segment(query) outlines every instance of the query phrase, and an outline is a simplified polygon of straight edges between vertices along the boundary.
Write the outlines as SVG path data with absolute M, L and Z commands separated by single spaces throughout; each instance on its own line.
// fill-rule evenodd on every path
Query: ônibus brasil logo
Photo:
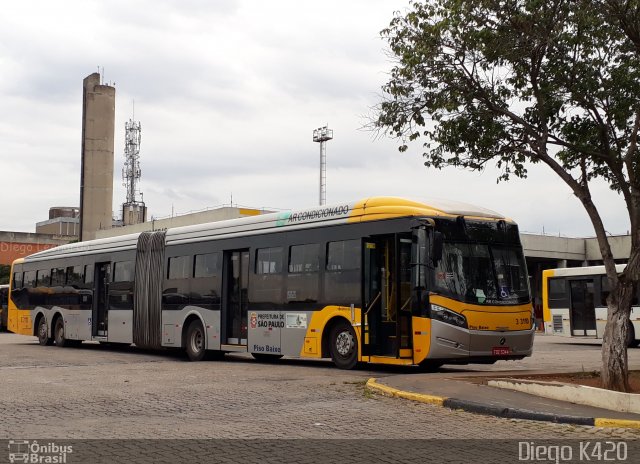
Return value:
M 21 440 L 9 440 L 8 449 L 10 463 L 49 464 L 63 464 L 67 463 L 67 456 L 73 452 L 72 445 L 59 445 L 53 442 L 39 443 L 37 441 Z

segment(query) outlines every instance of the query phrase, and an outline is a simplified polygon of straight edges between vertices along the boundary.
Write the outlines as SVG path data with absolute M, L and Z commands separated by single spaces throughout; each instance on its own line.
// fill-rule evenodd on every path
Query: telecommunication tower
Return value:
M 326 203 L 326 142 L 333 138 L 333 130 L 329 129 L 327 124 L 324 126 L 313 131 L 313 141 L 320 143 L 320 175 L 319 198 L 320 207 Z
M 141 177 L 141 171 L 139 158 L 141 137 L 141 124 L 131 119 L 125 123 L 125 147 L 124 151 L 125 161 L 122 172 L 123 180 L 123 186 L 126 187 L 126 201 L 123 205 L 123 225 L 129 225 L 145 222 L 146 218 L 146 208 L 144 202 L 137 200 L 137 185 Z M 140 193 L 141 198 L 143 193 Z

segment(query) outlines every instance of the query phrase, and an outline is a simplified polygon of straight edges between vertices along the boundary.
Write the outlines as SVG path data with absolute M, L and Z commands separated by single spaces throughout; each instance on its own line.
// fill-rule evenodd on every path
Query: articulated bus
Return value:
M 64 245 L 13 262 L 9 308 L 9 329 L 16 333 L 37 336 L 41 345 L 73 346 L 89 340 L 115 344 L 134 344 L 142 348 L 182 348 L 193 361 L 230 352 L 251 353 L 256 359 L 271 360 L 284 356 L 304 358 L 331 358 L 339 368 L 352 368 L 358 363 L 440 366 L 445 363 L 492 363 L 498 360 L 517 360 L 531 354 L 533 341 L 532 310 L 527 272 L 517 227 L 511 220 L 485 209 L 446 202 L 425 204 L 398 198 L 376 197 L 355 203 L 290 212 L 283 212 Z
M 543 271 L 543 306 L 545 333 L 573 337 L 602 338 L 607 320 L 607 304 L 606 300 L 610 292 L 609 285 L 604 266 L 583 267 L 550 269 Z M 634 347 L 640 344 L 640 310 L 638 303 L 638 294 L 633 297 L 628 334 L 627 346 Z M 617 272 L 622 272 L 626 265 L 616 265 Z

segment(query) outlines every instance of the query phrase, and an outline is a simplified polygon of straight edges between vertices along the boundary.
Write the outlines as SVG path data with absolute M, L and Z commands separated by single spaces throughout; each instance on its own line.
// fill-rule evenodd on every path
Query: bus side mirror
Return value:
M 443 252 L 443 233 L 436 231 L 434 231 L 433 236 L 432 248 L 431 253 L 431 257 L 434 267 L 441 260 Z

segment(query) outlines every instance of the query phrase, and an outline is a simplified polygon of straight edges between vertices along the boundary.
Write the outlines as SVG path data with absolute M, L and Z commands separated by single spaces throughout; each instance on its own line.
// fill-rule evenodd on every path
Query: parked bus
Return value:
M 0 287 L 0 331 L 5 330 L 7 327 L 8 299 L 9 289 L 9 285 L 3 283 Z
M 331 358 L 339 368 L 353 368 L 358 362 L 437 366 L 447 363 L 492 363 L 499 359 L 520 359 L 531 354 L 533 341 L 532 310 L 526 267 L 517 226 L 512 221 L 486 209 L 446 202 L 427 204 L 396 198 L 377 197 L 351 204 L 271 214 L 64 245 L 13 262 L 9 311 L 9 329 L 17 334 L 36 335 L 41 345 L 70 346 L 86 340 L 135 345 L 150 348 L 183 348 L 192 361 L 231 352 L 248 352 L 258 359 L 273 359 L 285 356 L 308 358 Z
M 602 338 L 607 320 L 607 304 L 606 300 L 610 292 L 609 285 L 604 266 L 583 267 L 551 269 L 543 271 L 543 308 L 545 331 L 547 333 L 571 337 Z M 640 344 L 640 310 L 638 303 L 638 294 L 633 297 L 627 344 L 630 348 Z M 626 265 L 616 265 L 617 272 L 622 272 Z

